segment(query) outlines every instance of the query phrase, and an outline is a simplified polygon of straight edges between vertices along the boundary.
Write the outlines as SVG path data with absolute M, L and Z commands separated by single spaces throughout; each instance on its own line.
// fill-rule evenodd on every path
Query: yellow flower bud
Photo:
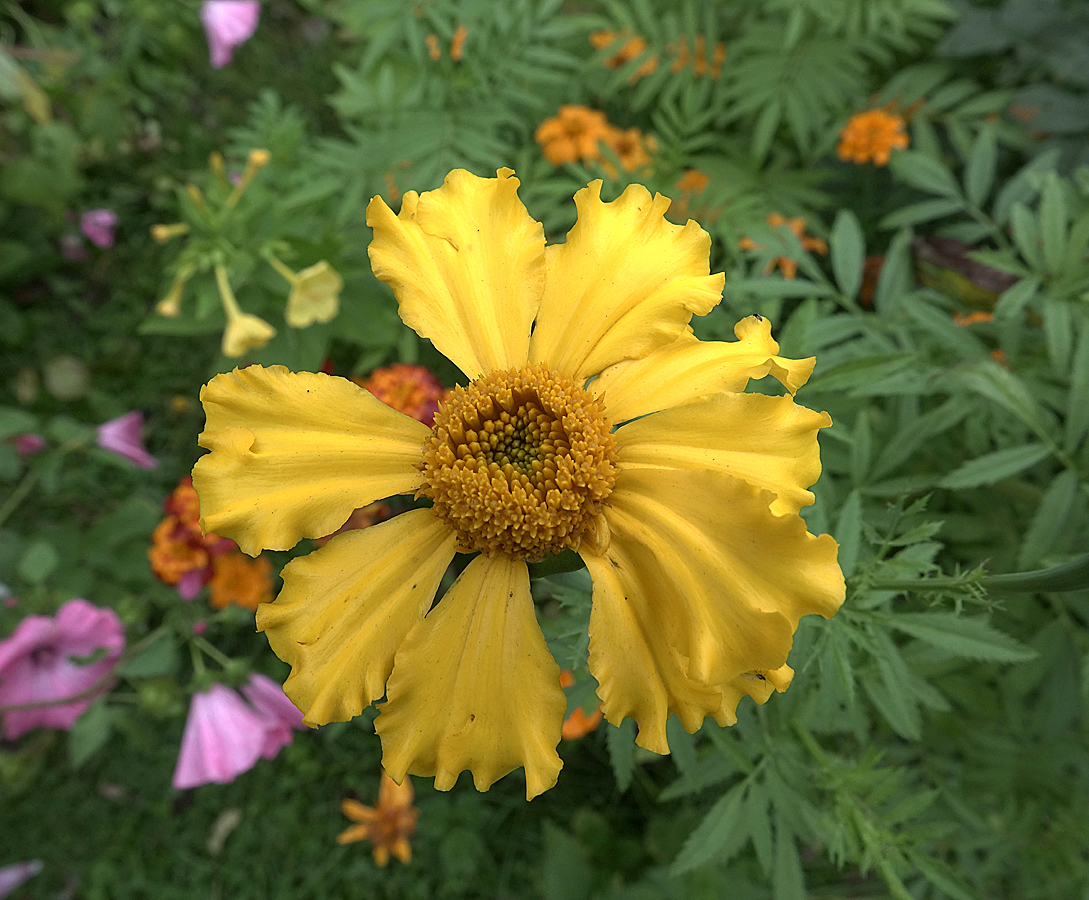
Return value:
M 164 224 L 157 224 L 151 227 L 151 235 L 156 242 L 161 243 L 165 243 L 174 238 L 186 234 L 189 230 L 189 226 L 184 223 L 175 223 L 170 225 Z

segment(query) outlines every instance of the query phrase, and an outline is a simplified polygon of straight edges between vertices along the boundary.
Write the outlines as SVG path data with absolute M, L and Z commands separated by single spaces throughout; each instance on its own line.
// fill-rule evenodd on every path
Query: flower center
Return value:
M 424 448 L 423 472 L 426 484 L 418 492 L 432 499 L 435 513 L 456 531 L 459 551 L 501 554 L 533 561 L 566 548 L 577 549 L 585 533 L 594 523 L 614 485 L 617 471 L 617 447 L 601 404 L 580 387 L 542 364 L 490 373 L 463 388 L 457 386 L 437 414 Z

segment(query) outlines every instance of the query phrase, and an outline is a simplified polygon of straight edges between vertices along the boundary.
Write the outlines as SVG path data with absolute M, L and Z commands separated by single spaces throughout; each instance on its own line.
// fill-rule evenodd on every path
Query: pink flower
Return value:
M 269 729 L 264 719 L 233 690 L 217 683 L 208 690 L 193 694 L 183 734 L 179 755 L 172 781 L 173 788 L 184 789 L 212 782 L 226 784 L 251 768 L 264 753 Z
M 0 900 L 5 897 L 29 879 L 42 871 L 43 865 L 39 859 L 27 861 L 0 867 Z
M 99 425 L 97 431 L 97 444 L 104 449 L 124 458 L 143 468 L 149 469 L 158 466 L 158 461 L 147 452 L 143 445 L 141 434 L 143 418 L 139 411 L 133 411 Z
M 68 730 L 95 698 L 91 697 L 67 703 L 53 702 L 69 697 L 77 696 L 94 686 L 114 665 L 120 656 L 125 643 L 123 627 L 115 611 L 97 607 L 82 599 L 73 599 L 62 605 L 54 617 L 34 615 L 24 618 L 10 637 L 0 643 L 0 707 L 30 703 L 54 703 L 40 708 L 8 711 L 2 715 L 3 733 L 11 741 L 37 726 Z M 103 657 L 84 666 L 71 658 L 87 657 L 102 649 L 106 651 Z
M 35 433 L 24 433 L 14 437 L 14 445 L 17 452 L 20 457 L 25 457 L 34 455 L 42 451 L 46 445 L 46 440 L 42 435 Z
M 260 14 L 260 3 L 256 0 L 208 0 L 201 6 L 200 19 L 205 28 L 212 68 L 222 68 L 230 63 L 235 49 L 249 39 L 255 32 Z
M 101 248 L 108 248 L 114 246 L 114 231 L 118 224 L 118 217 L 115 212 L 109 209 L 100 208 L 84 212 L 80 219 L 80 229 L 90 242 Z
M 267 759 L 273 759 L 282 748 L 290 744 L 293 739 L 293 730 L 306 730 L 303 720 L 303 715 L 285 695 L 281 686 L 269 678 L 259 673 L 254 673 L 242 688 L 242 692 L 264 720 L 268 729 L 264 748 L 261 754 Z

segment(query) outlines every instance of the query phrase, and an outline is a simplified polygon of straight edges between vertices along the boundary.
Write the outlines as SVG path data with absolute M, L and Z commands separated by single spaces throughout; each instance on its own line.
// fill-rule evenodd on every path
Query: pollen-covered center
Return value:
M 436 416 L 424 449 L 423 474 L 426 482 L 419 492 L 432 500 L 435 513 L 455 530 L 461 552 L 481 551 L 535 561 L 565 548 L 576 549 L 613 487 L 617 471 L 617 447 L 601 404 L 580 387 L 542 365 L 489 373 L 466 387 L 456 387 Z

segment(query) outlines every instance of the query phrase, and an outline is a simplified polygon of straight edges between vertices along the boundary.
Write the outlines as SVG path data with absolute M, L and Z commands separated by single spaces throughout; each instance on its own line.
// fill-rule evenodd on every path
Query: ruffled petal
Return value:
M 777 397 L 755 394 L 724 393 L 650 415 L 624 425 L 615 432 L 622 466 L 663 470 L 709 470 L 738 478 L 774 494 L 770 508 L 778 515 L 792 514 L 815 500 L 808 487 L 817 481 L 821 471 L 817 432 L 831 425 L 830 417 L 794 403 L 789 396 Z
M 263 549 L 288 550 L 304 537 L 318 538 L 336 531 L 355 510 L 383 497 L 415 491 L 423 479 L 417 470 L 428 429 L 418 421 L 393 410 L 347 380 L 314 373 L 291 373 L 285 368 L 252 366 L 217 376 L 200 391 L 208 421 L 198 443 L 212 452 L 197 461 L 192 477 L 200 499 L 203 530 L 234 539 L 243 551 L 254 557 Z
M 531 325 L 539 305 L 544 282 L 544 235 L 542 225 L 531 218 L 516 194 L 519 182 L 510 169 L 500 169 L 495 179 L 482 179 L 464 170 L 451 171 L 440 189 L 419 195 L 407 191 L 397 217 L 379 196 L 368 205 L 367 223 L 375 230 L 369 253 L 375 276 L 393 287 L 403 322 L 430 341 L 472 380 L 490 371 L 524 365 L 527 357 Z
M 287 565 L 283 571 L 284 587 L 276 601 L 258 607 L 257 624 L 278 656 L 293 667 L 284 685 L 284 692 L 305 715 L 303 722 L 312 725 L 349 720 L 383 695 L 398 646 L 429 609 L 441 579 L 454 555 L 454 532 L 426 509 L 408 511 L 379 525 L 338 535 L 322 548 Z
M 435 788 L 450 790 L 462 770 L 471 770 L 477 790 L 485 790 L 499 778 L 522 765 L 526 767 L 527 800 L 555 785 L 562 763 L 556 751 L 567 701 L 560 685 L 560 669 L 550 655 L 536 620 L 525 562 L 502 557 L 488 558 L 482 555 L 473 560 L 434 610 L 411 631 L 397 654 L 384 705 L 375 726 L 383 742 L 383 767 L 398 782 L 408 773 L 435 777 Z
M 725 725 L 732 725 L 737 723 L 736 708 L 743 697 L 750 696 L 758 705 L 763 705 L 769 698 L 773 691 L 783 692 L 789 687 L 794 675 L 793 669 L 788 664 L 777 669 L 761 672 L 746 673 L 732 680 L 722 687 L 722 704 L 714 716 L 717 721 Z
M 710 236 L 693 221 L 679 227 L 663 218 L 671 203 L 666 197 L 651 194 L 641 185 L 630 185 L 618 199 L 608 204 L 600 200 L 601 181 L 596 181 L 574 195 L 579 217 L 563 244 L 550 246 L 546 252 L 547 273 L 542 303 L 530 346 L 530 362 L 545 362 L 564 375 L 580 382 L 623 360 L 641 358 L 683 335 L 692 315 L 705 315 L 720 301 L 724 275 L 709 275 Z
M 610 421 L 617 423 L 683 404 L 720 392 L 741 392 L 750 380 L 770 374 L 781 382 L 792 394 L 807 381 L 813 370 L 815 359 L 791 360 L 778 356 L 779 345 L 771 338 L 771 321 L 759 316 L 750 316 L 735 325 L 736 342 L 703 342 L 688 334 L 643 358 L 622 362 L 606 370 L 589 385 L 589 392 L 603 399 Z
M 594 582 L 589 668 L 599 682 L 605 717 L 616 724 L 625 714 L 637 720 L 641 745 L 660 752 L 665 745 L 665 722 L 674 711 L 688 731 L 696 730 L 708 714 L 728 724 L 739 696 L 732 697 L 726 687 L 748 673 L 763 676 L 784 666 L 800 616 L 815 613 L 829 618 L 844 600 L 844 580 L 836 561 L 837 546 L 831 537 L 809 535 L 799 516 L 775 516 L 769 509 L 770 495 L 739 480 L 708 471 L 622 470 L 605 513 L 612 539 L 601 555 L 582 552 Z

